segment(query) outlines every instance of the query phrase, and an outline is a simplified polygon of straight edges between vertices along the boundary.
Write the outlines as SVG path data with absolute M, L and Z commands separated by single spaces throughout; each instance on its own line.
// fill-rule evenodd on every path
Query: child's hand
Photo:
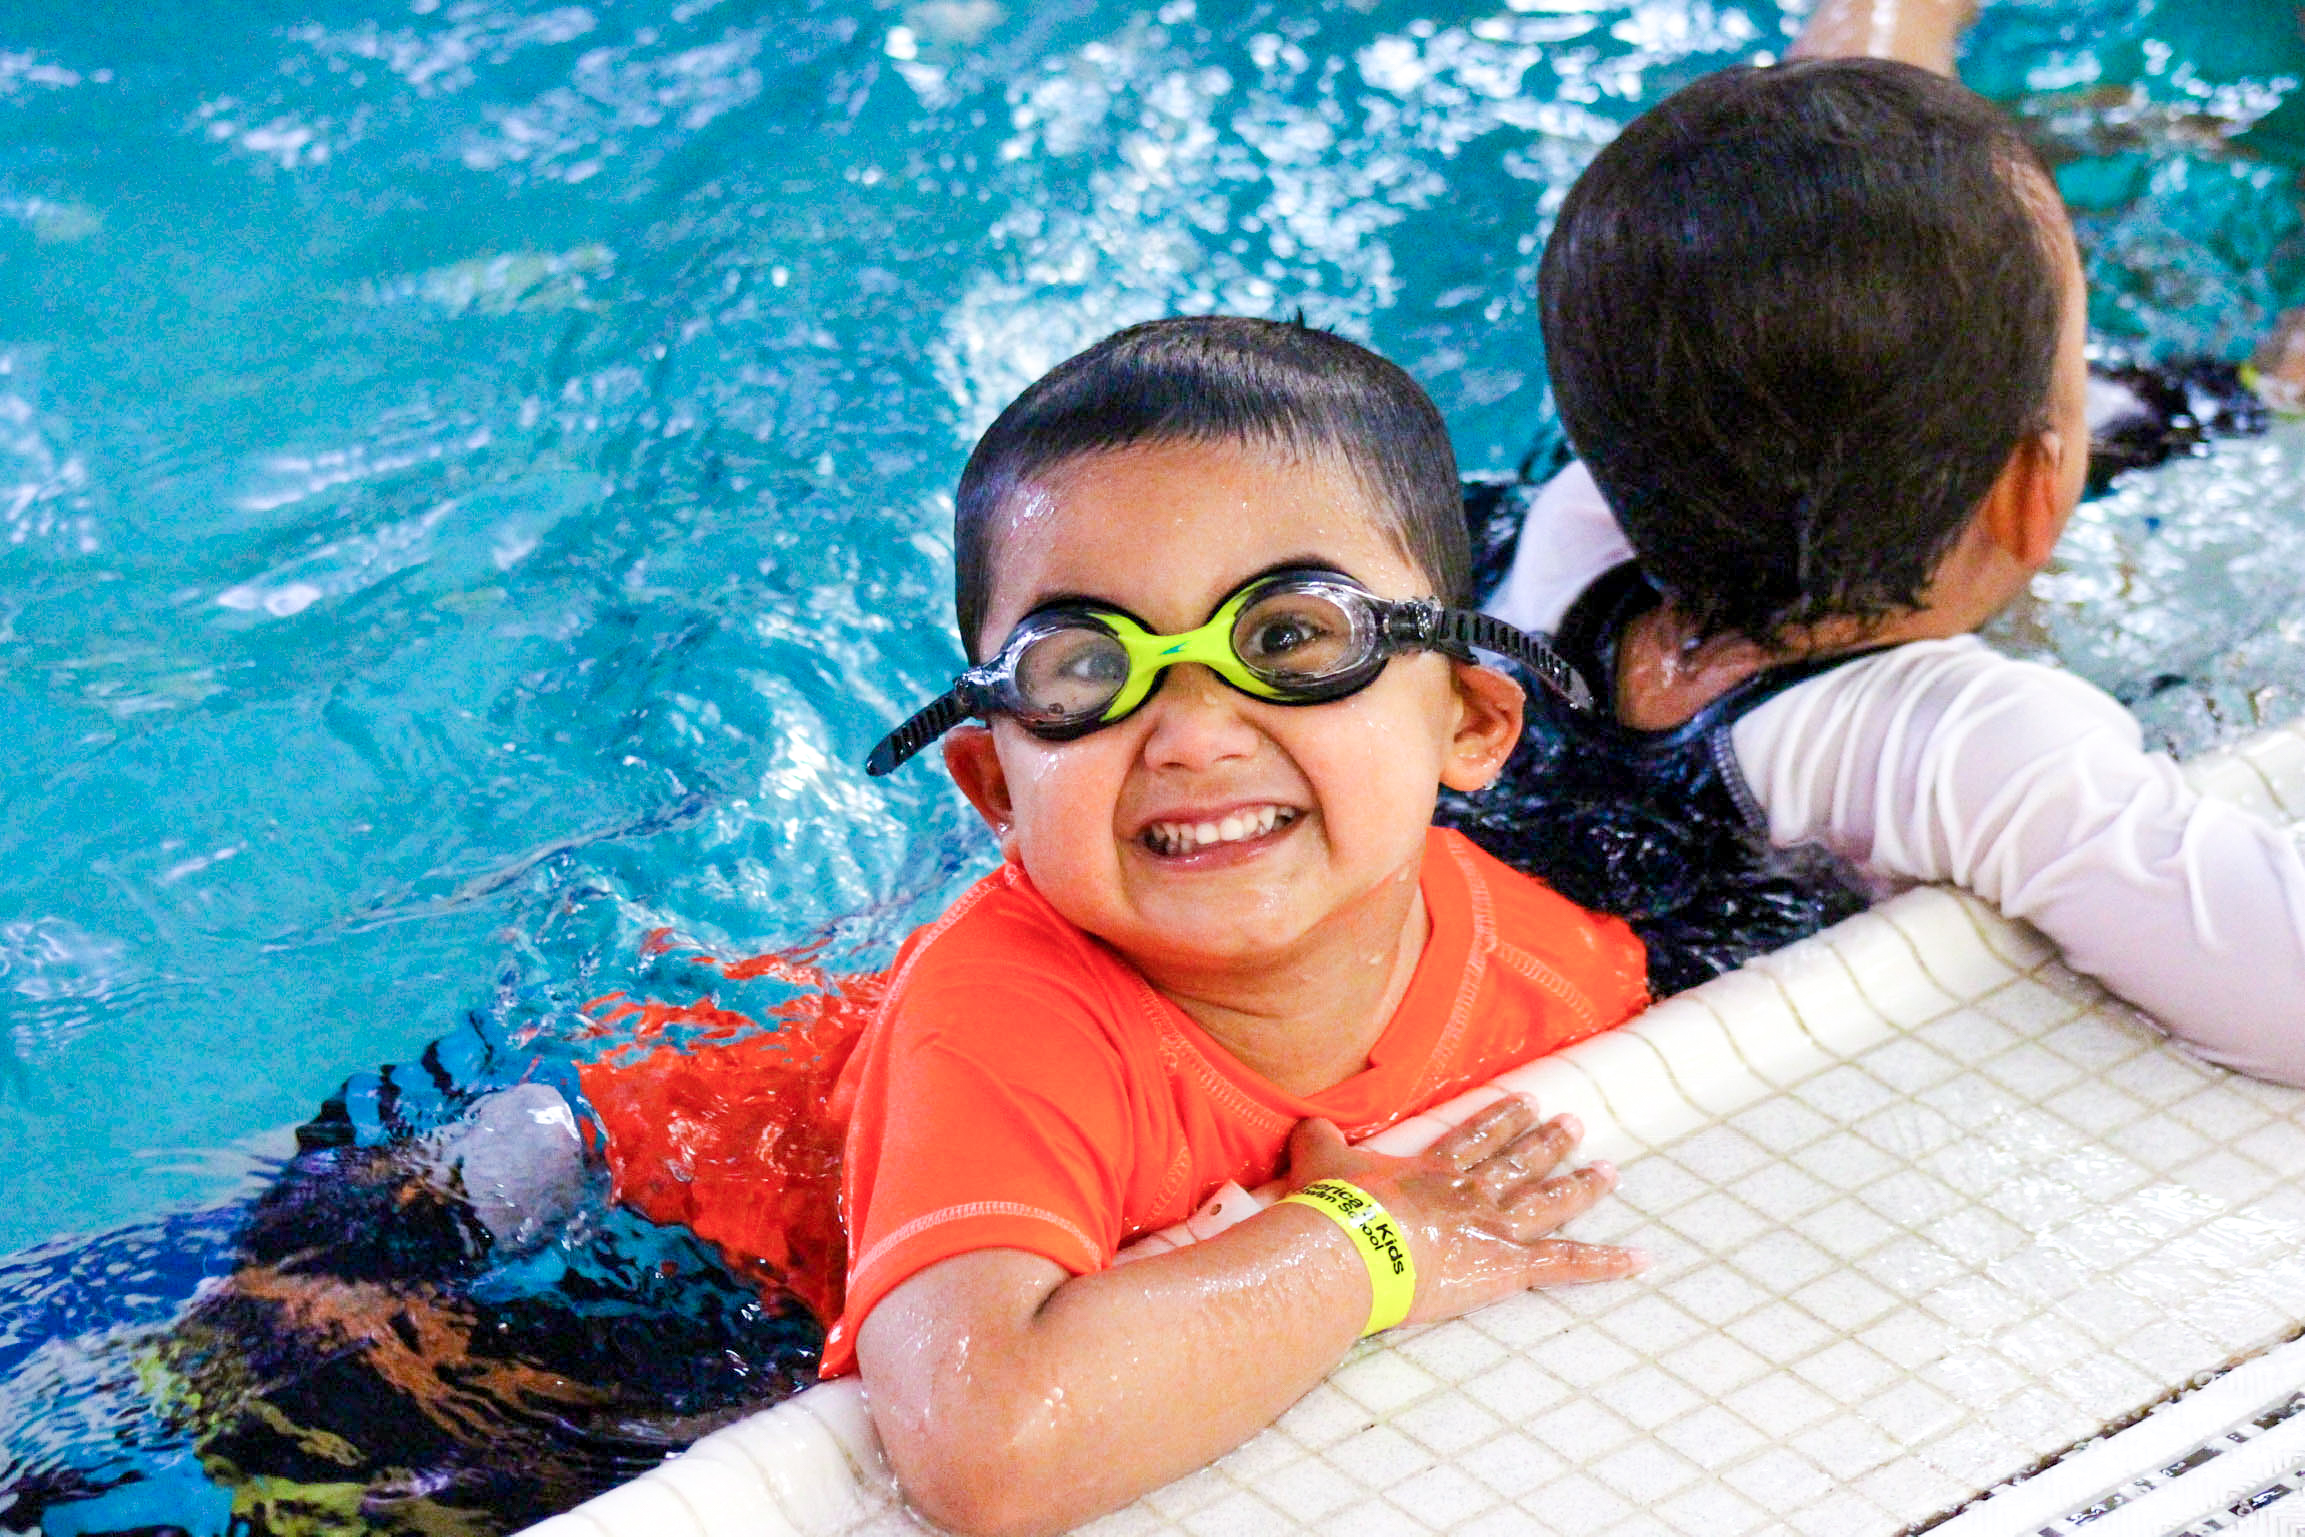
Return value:
M 1614 1279 L 1636 1274 L 1647 1262 L 1637 1250 L 1578 1242 L 1550 1235 L 1616 1185 L 1616 1170 L 1604 1161 L 1562 1174 L 1554 1174 L 1581 1134 L 1581 1125 L 1565 1114 L 1539 1124 L 1531 1101 L 1515 1094 L 1478 1113 L 1419 1155 L 1401 1159 L 1350 1146 L 1331 1122 L 1312 1118 L 1299 1124 L 1290 1143 L 1290 1186 L 1296 1188 L 1321 1178 L 1342 1178 L 1360 1186 L 1384 1206 L 1409 1240 L 1416 1267 L 1416 1292 L 1409 1322 L 1448 1319 L 1529 1287 Z

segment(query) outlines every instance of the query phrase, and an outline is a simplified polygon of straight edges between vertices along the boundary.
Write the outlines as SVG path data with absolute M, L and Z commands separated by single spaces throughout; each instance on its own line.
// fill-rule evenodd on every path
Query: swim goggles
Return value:
M 1229 595 L 1199 629 L 1162 636 L 1116 605 L 1074 600 L 1055 601 L 1024 616 L 995 656 L 961 674 L 949 691 L 899 726 L 874 748 L 865 765 L 869 775 L 885 775 L 964 719 L 1005 713 L 1034 735 L 1053 742 L 1073 739 L 1126 718 L 1157 690 L 1168 667 L 1201 664 L 1241 693 L 1275 704 L 1308 705 L 1339 699 L 1370 685 L 1396 653 L 1436 649 L 1469 662 L 1475 647 L 1523 662 L 1576 709 L 1591 709 L 1592 697 L 1585 680 L 1544 642 L 1488 615 L 1423 599 L 1383 600 L 1343 574 L 1321 568 L 1290 568 L 1256 577 Z

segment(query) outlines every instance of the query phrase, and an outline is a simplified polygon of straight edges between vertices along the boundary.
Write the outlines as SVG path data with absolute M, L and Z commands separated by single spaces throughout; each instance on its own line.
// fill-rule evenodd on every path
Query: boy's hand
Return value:
M 1290 1139 L 1290 1188 L 1324 1178 L 1342 1178 L 1360 1186 L 1384 1206 L 1410 1241 L 1418 1283 L 1409 1322 L 1427 1322 L 1453 1317 L 1526 1288 L 1620 1278 L 1636 1273 L 1647 1263 L 1637 1250 L 1552 1237 L 1561 1225 L 1583 1212 L 1616 1185 L 1616 1170 L 1605 1161 L 1556 1175 L 1583 1128 L 1566 1114 L 1541 1123 L 1531 1102 L 1515 1094 L 1476 1114 L 1418 1156 L 1397 1158 L 1350 1146 L 1331 1122 L 1314 1118 L 1301 1122 Z

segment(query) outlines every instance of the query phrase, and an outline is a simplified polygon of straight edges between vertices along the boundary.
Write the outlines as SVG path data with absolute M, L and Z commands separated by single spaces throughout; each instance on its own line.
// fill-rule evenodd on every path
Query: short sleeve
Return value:
M 1092 970 L 1056 936 L 1009 933 L 992 954 L 929 955 L 901 980 L 862 1052 L 846 1147 L 845 1191 L 852 1246 L 846 1306 L 826 1345 L 825 1372 L 838 1373 L 853 1360 L 853 1331 L 889 1291 L 927 1266 L 962 1253 L 1000 1247 L 1041 1254 L 1076 1275 L 1105 1267 L 1118 1247 L 1133 1117 L 1126 1065 L 1104 1022 L 1107 1011 Z

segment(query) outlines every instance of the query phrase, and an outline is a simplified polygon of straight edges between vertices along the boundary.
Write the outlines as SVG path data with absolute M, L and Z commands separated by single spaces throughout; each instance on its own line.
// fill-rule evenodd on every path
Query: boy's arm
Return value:
M 2137 723 L 2108 696 L 2073 676 L 1997 656 L 1972 639 L 1909 645 L 1800 685 L 1755 710 L 1734 728 L 1736 756 L 1767 815 L 1773 844 L 1821 842 L 1892 880 L 1957 883 L 2041 929 L 2074 968 L 2093 976 L 2214 1062 L 2277 1081 L 2305 1085 L 2305 851 L 2289 831 L 2192 791 L 2168 757 L 2142 751 Z
M 1788 57 L 1871 57 L 1897 60 L 1949 76 L 1953 75 L 1959 36 L 1977 13 L 1979 0 L 1819 0 L 1788 53 Z
M 861 1325 L 856 1351 L 877 1426 L 907 1497 L 933 1520 L 967 1533 L 1060 1531 L 1206 1464 L 1264 1427 L 1336 1365 L 1370 1316 L 1370 1275 L 1344 1231 L 1316 1210 L 1283 1203 L 1204 1241 L 1122 1267 L 1071 1277 L 1051 1260 L 1017 1250 L 977 1250 L 928 1267 L 890 1291 Z M 1418 1279 L 1412 1322 L 1442 1319 L 1531 1286 L 1619 1278 L 1640 1267 L 1635 1253 L 1550 1236 L 1614 1185 L 1607 1164 L 1554 1176 L 1577 1133 L 1573 1121 L 1537 1124 L 1527 1102 L 1512 1098 L 1484 1111 L 1420 1156 L 1402 1159 L 1350 1148 L 1327 1122 L 1304 1122 L 1291 1141 L 1291 1185 L 1346 1177 L 1377 1198 L 1408 1236 Z

